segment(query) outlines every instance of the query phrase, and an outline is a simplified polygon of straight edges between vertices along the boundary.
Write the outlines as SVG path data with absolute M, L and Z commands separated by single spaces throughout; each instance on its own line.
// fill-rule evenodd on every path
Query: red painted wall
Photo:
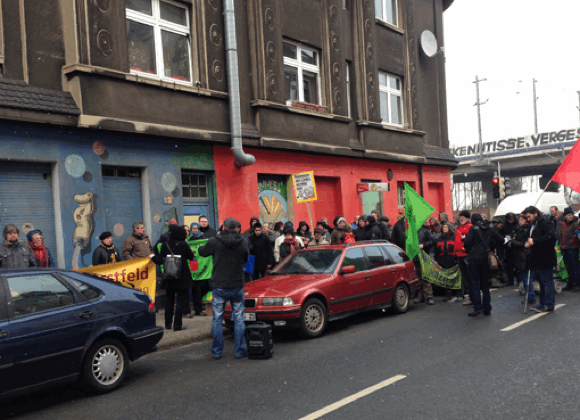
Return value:
M 384 208 L 385 213 L 391 220 L 396 221 L 398 212 L 397 191 L 397 181 L 413 182 L 419 185 L 419 170 L 417 165 L 358 159 L 335 157 L 247 148 L 247 152 L 256 156 L 256 163 L 248 167 L 238 168 L 234 163 L 234 159 L 229 147 L 215 146 L 213 150 L 216 175 L 217 202 L 220 225 L 228 217 L 234 217 L 242 223 L 243 230 L 248 229 L 250 217 L 259 214 L 258 183 L 258 174 L 285 175 L 313 170 L 316 178 L 322 177 L 321 188 L 324 198 L 320 203 L 312 202 L 312 216 L 315 224 L 322 216 L 328 216 L 331 222 L 335 212 L 341 212 L 348 222 L 352 222 L 354 216 L 362 213 L 362 200 L 357 192 L 356 185 L 363 179 L 374 179 L 388 182 L 387 171 L 391 169 L 394 175 L 391 185 L 391 192 L 383 192 Z M 449 168 L 424 166 L 423 171 L 425 198 L 439 211 L 444 209 L 451 215 L 452 210 Z M 293 189 L 287 198 L 293 200 L 294 214 L 289 217 L 297 225 L 300 220 L 309 221 L 307 204 L 297 204 Z M 428 182 L 442 183 L 443 200 L 434 193 L 428 198 Z M 336 201 L 333 207 L 326 203 L 330 203 L 334 184 Z

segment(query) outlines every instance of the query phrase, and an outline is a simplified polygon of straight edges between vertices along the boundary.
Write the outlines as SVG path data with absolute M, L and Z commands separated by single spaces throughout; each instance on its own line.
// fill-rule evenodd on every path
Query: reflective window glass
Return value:
M 160 11 L 161 19 L 183 26 L 187 26 L 187 22 L 186 9 L 179 7 L 173 5 L 165 2 L 160 2 Z
M 317 60 L 316 53 L 315 51 L 304 48 L 302 48 L 301 51 L 301 57 L 302 63 L 310 64 L 313 65 L 317 65 Z
M 364 254 L 362 248 L 354 248 L 347 251 L 344 259 L 342 265 L 342 267 L 354 265 L 356 269 L 356 272 L 367 270 L 369 268 Z
M 53 276 L 49 274 L 41 274 L 13 277 L 8 277 L 7 279 L 15 316 L 23 316 L 56 309 L 74 304 L 74 294 Z
M 318 103 L 318 99 L 317 74 L 305 71 L 303 73 L 304 99 L 305 102 L 314 103 Z
M 297 59 L 297 49 L 296 45 L 285 42 L 283 44 L 283 51 L 284 57 L 287 57 L 293 59 Z
M 165 76 L 183 81 L 190 81 L 190 67 L 189 44 L 189 37 L 184 35 L 180 35 L 172 32 L 162 31 L 163 52 Z
M 376 268 L 386 266 L 384 254 L 380 250 L 378 246 L 371 246 L 363 248 L 368 258 L 371 268 Z
M 296 68 L 288 66 L 285 66 L 284 69 L 285 74 L 285 78 L 286 98 L 290 100 L 299 100 L 298 93 L 298 73 Z
M 156 56 L 153 26 L 135 22 L 131 20 L 127 20 L 127 32 L 128 40 L 129 60 L 131 69 L 141 72 L 153 74 L 157 74 L 156 61 Z
M 126 8 L 129 9 L 142 13 L 152 16 L 152 7 L 151 0 L 125 0 Z

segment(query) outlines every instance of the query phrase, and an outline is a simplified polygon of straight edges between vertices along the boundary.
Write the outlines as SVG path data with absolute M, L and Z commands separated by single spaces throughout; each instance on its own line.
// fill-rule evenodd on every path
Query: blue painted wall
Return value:
M 141 168 L 143 183 L 143 208 L 149 207 L 150 220 L 143 220 L 151 227 L 147 232 L 154 243 L 165 228 L 163 214 L 175 208 L 177 212 L 179 223 L 183 222 L 183 200 L 181 192 L 181 168 L 205 171 L 214 171 L 214 165 L 211 146 L 195 145 L 180 140 L 75 129 L 61 130 L 46 126 L 19 125 L 1 123 L 0 128 L 0 165 L 2 160 L 19 161 L 34 163 L 52 163 L 56 169 L 53 187 L 58 189 L 62 228 L 56 235 L 64 240 L 64 259 L 66 268 L 72 268 L 75 249 L 73 245 L 73 236 L 77 227 L 74 221 L 73 214 L 79 205 L 74 199 L 74 195 L 92 193 L 95 197 L 94 224 L 89 242 L 80 253 L 80 267 L 91 265 L 92 252 L 100 243 L 98 237 L 105 229 L 105 211 L 101 165 L 121 166 Z M 131 226 L 124 226 L 115 233 L 114 242 L 119 248 L 131 233 Z M 173 203 L 168 205 L 164 204 L 164 197 L 172 197 Z M 55 255 L 57 250 L 50 250 Z

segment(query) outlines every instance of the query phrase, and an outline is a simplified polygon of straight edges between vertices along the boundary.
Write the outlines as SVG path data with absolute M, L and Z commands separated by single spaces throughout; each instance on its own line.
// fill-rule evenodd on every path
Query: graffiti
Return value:
M 267 222 L 271 224 L 279 221 L 286 222 L 288 221 L 288 213 L 287 204 L 283 197 L 277 191 L 264 191 L 259 194 L 260 204 L 260 218 L 263 222 Z
M 209 170 L 214 170 L 214 162 L 211 148 L 199 146 L 194 146 L 178 147 L 176 155 L 173 159 L 173 163 L 176 167 L 184 169 Z
M 74 178 L 78 178 L 82 177 L 86 170 L 86 165 L 82 157 L 78 155 L 72 154 L 65 159 L 65 168 L 68 174 Z
M 177 220 L 177 210 L 175 207 L 163 213 L 164 225 L 163 229 L 163 233 L 165 233 L 169 231 L 169 221 L 173 219 Z
M 90 247 L 90 240 L 94 226 L 94 222 L 93 220 L 96 209 L 95 200 L 96 202 L 96 196 L 90 191 L 84 194 L 76 194 L 73 198 L 79 206 L 74 210 L 73 215 L 74 222 L 76 226 L 73 236 L 73 245 L 75 248 L 73 256 L 73 269 L 78 269 L 80 265 L 80 254 L 81 250 L 87 251 Z

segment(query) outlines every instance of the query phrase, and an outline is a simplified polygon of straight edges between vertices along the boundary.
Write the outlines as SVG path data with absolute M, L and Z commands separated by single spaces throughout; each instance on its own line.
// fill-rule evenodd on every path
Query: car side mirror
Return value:
M 351 274 L 356 272 L 356 267 L 353 265 L 349 265 L 351 266 L 346 266 L 342 267 L 341 272 L 341 274 Z

